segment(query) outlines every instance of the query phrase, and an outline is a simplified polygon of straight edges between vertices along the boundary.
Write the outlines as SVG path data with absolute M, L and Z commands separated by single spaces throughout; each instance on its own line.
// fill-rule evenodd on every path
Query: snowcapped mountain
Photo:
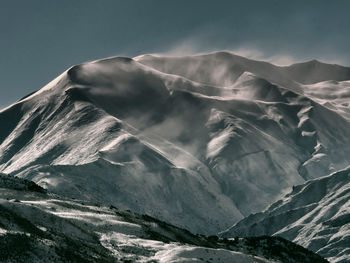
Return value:
M 252 60 L 226 52 L 177 57 L 158 55 L 144 55 L 134 58 L 114 57 L 73 66 L 44 87 L 0 111 L 0 172 L 32 181 L 50 192 L 70 200 L 74 198 L 102 206 L 113 206 L 136 213 L 149 215 L 163 221 L 201 234 L 212 235 L 227 229 L 242 219 L 246 222 L 257 217 L 257 225 L 238 233 L 246 235 L 288 233 L 283 236 L 322 254 L 333 261 L 343 260 L 348 254 L 346 247 L 328 232 L 346 228 L 348 210 L 343 201 L 329 197 L 340 189 L 333 186 L 321 193 L 316 193 L 317 201 L 311 201 L 316 192 L 306 193 L 301 208 L 294 204 L 285 206 L 304 185 L 328 185 L 323 177 L 350 166 L 350 68 L 313 61 L 280 67 L 265 62 Z M 282 210 L 294 214 L 267 231 L 258 221 L 268 216 L 280 206 Z M 332 211 L 346 216 L 335 226 L 327 224 L 331 217 L 321 215 L 318 222 L 313 222 L 315 206 L 327 210 L 327 203 L 332 203 Z M 258 216 L 248 216 L 261 211 L 284 196 L 294 185 L 294 192 Z M 309 217 L 309 225 L 300 224 L 299 215 Z M 191 255 L 198 250 L 190 248 L 191 252 L 174 249 L 182 255 Z M 346 185 L 348 177 L 340 177 L 337 186 Z M 241 222 L 231 230 L 241 231 Z M 326 232 L 316 233 L 321 224 Z M 350 198 L 344 193 L 345 202 Z M 50 205 L 44 202 L 41 207 Z
M 280 238 L 268 237 L 232 239 L 221 239 L 196 235 L 145 215 L 140 215 L 127 211 L 122 211 L 113 206 L 109 207 L 96 205 L 78 200 L 69 199 L 48 192 L 32 182 L 3 174 L 0 174 L 0 262 L 157 262 L 161 263 L 182 262 L 218 262 L 265 263 L 269 262 L 282 263 L 315 262 L 324 263 L 328 262 L 317 255 L 299 246 Z
M 278 199 L 291 187 L 349 166 L 350 142 L 350 124 L 348 118 L 349 102 L 346 97 L 349 74 L 349 68 L 312 61 L 287 67 L 278 67 L 265 62 L 250 60 L 224 51 L 210 54 L 180 57 L 145 55 L 133 59 L 118 57 L 89 62 L 72 67 L 43 88 L 8 107 L 0 112 L 0 171 L 33 181 L 52 192 L 68 197 L 78 198 L 150 215 L 197 233 L 214 234 L 222 231 L 252 213 L 259 212 Z M 338 96 L 333 96 L 333 90 L 340 86 Z M 321 91 L 317 87 L 326 83 L 327 87 Z
M 295 186 L 292 191 L 283 198 L 270 206 L 266 211 L 249 216 L 221 234 L 226 237 L 239 236 L 258 236 L 263 235 L 276 236 L 280 236 L 297 243 L 323 256 L 333 262 L 349 262 L 350 256 L 350 166 L 348 168 L 324 177 L 311 180 L 302 185 Z

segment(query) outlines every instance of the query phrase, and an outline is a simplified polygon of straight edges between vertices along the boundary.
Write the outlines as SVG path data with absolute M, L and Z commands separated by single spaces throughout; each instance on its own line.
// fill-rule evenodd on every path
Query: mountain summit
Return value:
M 280 198 L 294 186 L 350 166 L 350 143 L 350 68 L 313 61 L 281 67 L 265 62 L 251 60 L 225 51 L 207 54 L 177 57 L 158 55 L 144 55 L 134 58 L 114 57 L 73 66 L 43 88 L 0 111 L 0 172 L 34 181 L 39 186 L 57 194 L 121 208 L 152 216 L 198 233 L 215 234 L 226 229 L 251 214 L 261 211 Z

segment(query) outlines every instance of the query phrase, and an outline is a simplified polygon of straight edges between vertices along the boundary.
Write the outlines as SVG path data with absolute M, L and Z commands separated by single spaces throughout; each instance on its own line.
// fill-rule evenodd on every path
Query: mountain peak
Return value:
M 229 227 L 252 214 L 262 211 L 295 185 L 300 185 L 309 180 L 321 177 L 349 165 L 350 147 L 350 122 L 345 117 L 349 109 L 348 82 L 340 81 L 348 77 L 348 68 L 315 62 L 308 62 L 287 67 L 279 67 L 265 62 L 250 60 L 224 51 L 208 54 L 175 57 L 159 55 L 145 55 L 134 58 L 112 57 L 73 66 L 43 88 L 0 112 L 0 172 L 30 180 L 49 191 L 63 196 L 122 208 L 149 215 L 197 233 L 212 235 Z M 312 200 L 306 196 L 304 201 Z M 329 81 L 319 83 L 323 79 Z

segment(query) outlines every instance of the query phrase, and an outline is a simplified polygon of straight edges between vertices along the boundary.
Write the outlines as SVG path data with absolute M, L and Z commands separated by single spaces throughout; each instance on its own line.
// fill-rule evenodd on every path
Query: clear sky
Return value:
M 278 64 L 285 64 L 313 59 L 350 66 L 350 19 L 349 15 L 350 1 L 345 0 L 323 1 L 247 0 L 241 1 L 205 0 L 54 0 L 0 0 L 0 108 L 5 107 L 21 97 L 43 86 L 70 66 L 87 61 L 105 57 L 120 55 L 132 57 L 144 53 L 162 53 L 181 54 L 220 50 L 231 50 L 242 55 L 258 59 L 265 59 Z

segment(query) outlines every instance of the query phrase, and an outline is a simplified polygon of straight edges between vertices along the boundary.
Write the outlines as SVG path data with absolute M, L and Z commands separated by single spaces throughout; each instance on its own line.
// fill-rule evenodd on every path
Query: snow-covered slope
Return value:
M 9 176 L 0 173 L 0 262 L 128 262 L 157 262 L 161 263 L 180 262 L 236 262 L 249 263 L 284 262 L 299 263 L 301 258 L 304 262 L 328 262 L 319 256 L 299 246 L 280 238 L 265 237 L 231 240 L 194 235 L 189 232 L 144 215 L 140 215 L 127 211 L 123 211 L 114 207 L 99 206 L 80 200 L 72 200 L 48 193 L 32 182 Z
M 342 81 L 350 79 L 350 68 L 337 65 L 333 65 L 324 63 L 314 60 L 302 63 L 299 63 L 284 67 L 279 67 L 263 61 L 254 61 L 234 54 L 230 52 L 223 51 L 206 54 L 191 56 L 175 56 L 153 55 L 142 55 L 135 58 L 138 62 L 152 67 L 160 71 L 185 77 L 192 80 L 217 86 L 228 86 L 234 83 L 241 74 L 245 72 L 250 72 L 263 78 L 271 82 L 302 92 L 299 83 L 304 84 L 311 84 L 329 80 Z
M 304 85 L 303 88 L 305 94 L 325 107 L 337 112 L 345 118 L 350 120 L 350 107 L 349 103 L 350 99 L 350 81 L 336 81 L 332 80 L 330 81 L 326 81 L 308 85 Z
M 343 168 L 350 164 L 350 123 L 340 112 L 322 104 L 310 95 L 309 79 L 301 84 L 302 72 L 293 71 L 264 62 L 250 60 L 224 52 L 184 57 L 142 56 L 134 59 L 117 57 L 86 63 L 72 67 L 39 91 L 26 97 L 0 112 L 0 171 L 31 180 L 60 195 L 97 202 L 147 214 L 198 233 L 213 234 L 223 230 L 252 213 L 260 211 L 279 198 L 290 187 Z M 341 81 L 347 76 L 335 71 L 327 77 Z M 308 74 L 314 73 L 313 81 L 323 81 L 323 75 L 317 78 L 317 67 L 309 69 Z M 332 69 L 338 66 L 321 64 Z
M 323 256 L 332 262 L 350 262 L 350 167 L 346 169 L 327 176 L 309 181 L 307 183 L 293 187 L 292 192 L 288 194 L 282 199 L 271 205 L 266 211 L 252 215 L 244 219 L 228 230 L 222 233 L 224 237 L 271 235 L 283 237 L 303 246 Z

